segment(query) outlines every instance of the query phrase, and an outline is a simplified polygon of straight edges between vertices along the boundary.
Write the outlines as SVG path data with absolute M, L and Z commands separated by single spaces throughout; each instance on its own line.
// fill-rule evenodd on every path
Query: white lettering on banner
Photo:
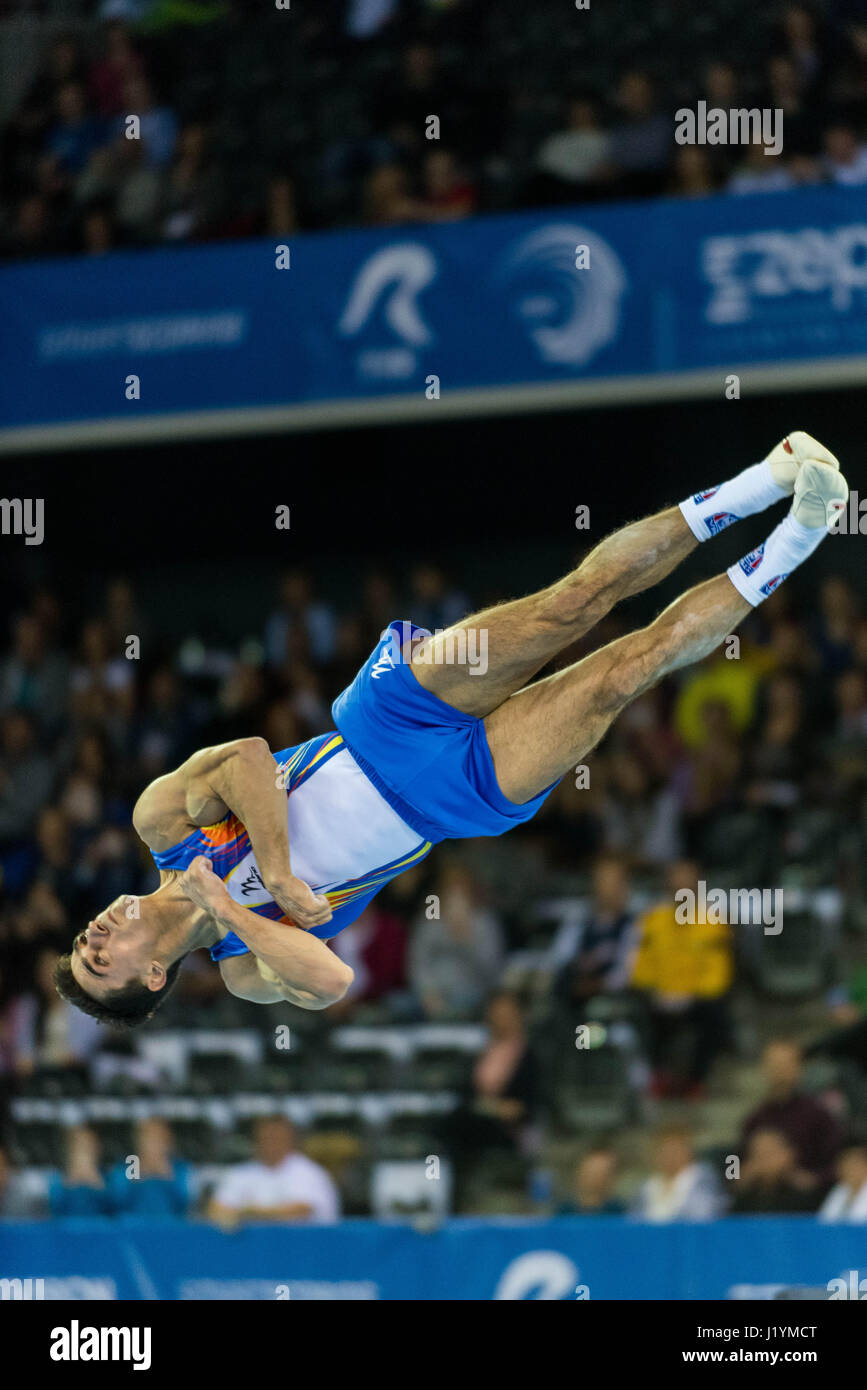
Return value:
M 734 324 L 749 321 L 759 300 L 783 299 L 793 294 L 829 294 L 832 307 L 839 312 L 849 312 L 857 293 L 867 290 L 867 224 L 851 224 L 826 230 L 809 226 L 794 232 L 776 230 L 740 235 L 716 236 L 706 239 L 701 246 L 701 267 L 714 292 L 704 312 L 707 323 Z
M 524 1253 L 512 1261 L 503 1272 L 494 1295 L 494 1301 L 513 1301 L 531 1298 L 544 1301 L 564 1300 L 572 1295 L 579 1276 L 578 1268 L 570 1258 L 559 1251 L 545 1250 Z
M 219 1300 L 240 1301 L 273 1301 L 278 1281 L 263 1279 L 221 1279 L 199 1278 L 182 1280 L 179 1286 L 178 1296 L 181 1301 L 215 1301 Z M 291 1279 L 291 1295 L 293 1301 L 377 1301 L 380 1296 L 379 1286 L 374 1281 L 328 1281 Z
M 39 334 L 38 355 L 44 360 L 83 358 L 130 350 L 143 353 L 169 352 L 200 347 L 233 346 L 241 342 L 246 334 L 248 319 L 243 311 L 226 310 L 207 314 L 185 314 L 82 324 L 67 324 L 48 327 Z

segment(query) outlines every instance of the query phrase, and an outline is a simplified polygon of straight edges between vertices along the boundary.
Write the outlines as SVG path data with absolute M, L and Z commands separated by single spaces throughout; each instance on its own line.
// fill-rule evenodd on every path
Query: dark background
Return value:
M 465 581 L 501 597 L 551 580 L 592 542 L 616 526 L 712 484 L 760 458 L 783 434 L 800 427 L 826 442 L 838 455 L 854 492 L 859 490 L 866 396 L 857 389 L 682 402 L 614 409 L 534 413 L 418 425 L 281 434 L 142 447 L 120 446 L 10 459 L 2 471 L 2 492 L 9 497 L 44 496 L 46 507 L 45 546 L 26 548 L 20 538 L 5 538 L 0 565 L 7 602 L 13 609 L 35 581 L 49 580 L 88 598 L 113 571 L 135 575 L 183 600 L 203 616 L 218 609 L 234 628 L 243 607 L 237 601 L 251 581 L 278 565 L 301 563 L 312 570 L 324 592 L 342 592 L 346 571 L 397 571 L 421 557 L 452 560 Z M 759 517 L 697 560 L 715 570 L 745 551 L 745 536 L 766 534 L 767 518 Z M 849 570 L 856 558 L 840 537 L 822 549 L 810 568 L 810 581 L 829 568 Z M 516 579 L 502 592 L 503 546 L 509 551 Z M 273 510 L 280 504 L 291 509 L 290 530 L 276 530 Z M 590 530 L 575 530 L 575 507 L 590 506 Z

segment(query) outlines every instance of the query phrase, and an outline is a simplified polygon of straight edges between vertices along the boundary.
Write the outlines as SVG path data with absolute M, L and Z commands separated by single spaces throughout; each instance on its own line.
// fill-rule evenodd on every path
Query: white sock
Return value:
M 680 510 L 693 533 L 699 541 L 704 541 L 746 516 L 762 511 L 790 494 L 776 484 L 773 478 L 768 460 L 764 460 L 749 467 L 728 481 L 687 498 L 679 504 Z
M 806 527 L 789 512 L 763 544 L 728 569 L 727 574 L 736 589 L 753 607 L 757 606 L 781 584 L 794 568 L 811 555 L 828 533 L 827 527 Z

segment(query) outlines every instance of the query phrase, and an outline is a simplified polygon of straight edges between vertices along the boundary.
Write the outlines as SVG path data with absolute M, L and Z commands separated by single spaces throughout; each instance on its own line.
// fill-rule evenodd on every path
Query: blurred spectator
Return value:
M 56 94 L 63 85 L 72 82 L 79 82 L 83 79 L 85 67 L 78 39 L 69 34 L 60 34 L 51 41 L 44 60 L 28 89 L 24 104 L 39 111 L 43 122 L 47 123 L 53 111 Z
M 154 670 L 147 684 L 144 706 L 131 731 L 132 745 L 139 765 L 141 778 L 149 780 L 171 770 L 182 761 L 193 739 L 192 722 L 177 675 L 170 665 L 161 665 Z
M 798 1166 L 811 1174 L 814 1185 L 829 1182 L 833 1163 L 841 1144 L 840 1127 L 827 1108 L 802 1090 L 803 1053 L 796 1043 L 781 1038 L 769 1043 L 764 1050 L 762 1061 L 766 1082 L 766 1098 L 747 1117 L 743 1124 L 740 1147 L 745 1149 L 751 1136 L 758 1130 L 777 1130 L 787 1138 L 793 1148 Z
M 106 23 L 103 33 L 104 51 L 90 68 L 89 83 L 95 106 L 100 115 L 106 117 L 115 116 L 132 109 L 125 104 L 125 94 L 129 81 L 145 76 L 142 58 L 136 50 L 126 25 L 120 20 Z
M 825 165 L 828 176 L 833 183 L 848 186 L 857 186 L 867 182 L 867 146 L 860 142 L 855 131 L 851 126 L 840 123 L 829 127 L 824 134 L 824 147 Z
M 140 124 L 140 138 L 148 165 L 160 169 L 166 168 L 171 162 L 174 152 L 178 129 L 177 117 L 169 106 L 155 104 L 150 84 L 142 73 L 137 73 L 127 77 L 123 90 L 123 115 L 118 117 L 114 128 L 116 139 L 121 140 L 128 138 L 126 121 L 128 116 L 137 116 Z
M 143 645 L 148 643 L 151 633 L 151 625 L 139 604 L 132 586 L 126 578 L 115 578 L 107 584 L 103 617 L 105 626 L 107 644 L 110 651 L 126 653 L 126 646 L 131 636 L 137 636 Z
M 110 631 L 106 622 L 100 619 L 90 619 L 83 627 L 79 658 L 73 669 L 71 680 L 73 711 L 81 720 L 94 719 L 125 720 L 132 711 L 134 668 L 120 646 L 112 648 Z
M 743 637 L 738 660 L 727 659 L 724 654 L 716 653 L 687 673 L 676 695 L 673 718 L 677 737 L 688 750 L 701 750 L 719 736 L 721 728 L 725 727 L 727 740 L 742 735 L 750 726 L 754 718 L 758 693 L 762 680 L 774 666 L 773 658 L 765 651 Z M 724 725 L 717 714 L 708 719 L 708 707 L 720 703 L 726 706 L 729 715 Z
M 202 237 L 216 224 L 221 204 L 220 180 L 217 167 L 209 152 L 209 130 L 202 122 L 195 122 L 183 127 L 178 138 L 173 160 L 162 189 L 162 234 L 165 240 L 177 241 Z M 296 227 L 271 225 L 268 229 L 277 234 L 289 234 Z
M 536 167 L 552 181 L 552 192 L 560 192 L 562 196 L 573 193 L 577 187 L 593 183 L 599 176 L 601 169 L 610 158 L 611 142 L 609 134 L 602 129 L 597 104 L 590 96 L 572 98 L 568 106 L 564 127 L 546 138 L 539 147 L 535 159 Z
M 295 182 L 286 174 L 276 173 L 270 178 L 267 188 L 264 234 L 282 238 L 288 237 L 300 229 Z
M 610 759 L 608 788 L 603 811 L 603 817 L 606 848 L 623 854 L 629 853 L 636 863 L 658 865 L 676 858 L 682 849 L 679 802 L 673 787 L 654 774 L 641 759 L 627 749 L 615 753 Z
M 10 259 L 25 259 L 52 254 L 56 249 L 55 230 L 48 199 L 41 193 L 32 193 L 23 197 L 14 214 L 12 225 L 7 228 L 3 244 L 3 254 Z
M 401 920 L 374 902 L 333 940 L 333 948 L 339 957 L 354 970 L 354 978 L 346 997 L 337 1005 L 338 1017 L 353 1012 L 358 1004 L 380 1000 L 392 992 L 405 988 L 406 932 Z
M 833 778 L 833 784 L 842 796 L 867 785 L 867 676 L 863 670 L 855 668 L 838 677 L 834 686 L 835 711 L 833 724 L 829 735 L 824 742 L 824 749 Z
M 705 149 L 698 146 L 683 146 L 678 149 L 674 157 L 672 177 L 669 190 L 672 195 L 691 198 L 707 196 L 715 192 L 717 183 L 710 157 Z
M 784 1133 L 771 1127 L 755 1128 L 750 1136 L 746 1156 L 736 1183 L 730 1210 L 732 1214 L 784 1214 L 815 1210 L 817 1196 L 813 1177 L 798 1167 L 796 1151 Z
M 788 6 L 783 15 L 781 27 L 781 39 L 784 52 L 805 89 L 815 89 L 823 77 L 824 57 L 817 30 L 816 20 L 808 7 L 802 4 L 793 4 Z
M 65 712 L 68 695 L 68 665 L 62 656 L 49 648 L 44 628 L 37 618 L 28 613 L 18 617 L 14 622 L 12 652 L 0 664 L 0 713 L 14 708 L 29 714 L 46 734 L 53 737 L 59 730 L 59 724 Z
M 28 1186 L 25 1174 L 14 1170 L 6 1150 L 0 1145 L 0 1219 L 13 1220 L 28 1219 L 42 1214 L 42 1206 L 35 1194 L 32 1185 Z
M 841 1059 L 843 1063 L 840 1080 L 844 1082 L 851 1079 L 857 1085 L 858 1093 L 855 1108 L 861 1105 L 860 1083 L 867 1074 L 867 966 L 858 965 L 845 972 L 841 983 L 832 990 L 829 1000 L 830 1020 L 833 1026 L 830 1032 L 820 1035 L 809 1047 L 806 1055 Z
M 711 1169 L 696 1159 L 691 1130 L 681 1125 L 669 1125 L 658 1130 L 654 1142 L 654 1170 L 641 1186 L 633 1210 L 635 1216 L 652 1223 L 709 1221 L 723 1214 L 722 1194 Z
M 116 225 L 109 204 L 105 201 L 94 201 L 85 208 L 81 225 L 81 242 L 77 249 L 87 255 L 103 255 L 115 248 L 117 241 Z
M 39 952 L 35 964 L 33 993 L 23 996 L 16 1022 L 15 1050 L 17 1071 L 23 1076 L 42 1068 L 63 1068 L 83 1065 L 104 1040 L 104 1035 L 97 1022 L 59 997 L 54 986 L 54 971 L 60 952 L 46 948 Z
M 421 195 L 426 216 L 433 220 L 441 221 L 456 220 L 471 215 L 476 206 L 477 197 L 474 185 L 459 168 L 453 154 L 447 150 L 434 149 L 427 154 L 423 167 Z
M 106 141 L 104 124 L 88 112 L 85 89 L 81 83 L 70 80 L 58 88 L 55 99 L 56 121 L 48 132 L 45 150 L 53 168 L 62 176 L 82 174 L 94 152 Z
M 502 990 L 489 999 L 486 1011 L 489 1038 L 473 1069 L 469 1094 L 458 1108 L 448 1116 L 443 1125 L 444 1142 L 455 1164 L 458 1178 L 461 1185 L 486 1156 L 496 1153 L 520 1154 L 533 1144 L 533 1123 L 539 1103 L 540 1075 L 538 1058 L 527 1037 L 523 1012 L 517 997 Z
M 729 109 L 740 105 L 740 80 L 738 72 L 732 64 L 724 61 L 716 60 L 708 64 L 703 75 L 702 91 L 709 107 Z
M 702 920 L 684 921 L 682 915 L 684 899 L 676 897 L 686 889 L 697 896 L 698 868 L 693 862 L 674 863 L 667 874 L 669 897 L 638 920 L 639 943 L 632 974 L 632 986 L 645 994 L 649 1019 L 651 1059 L 656 1070 L 655 1087 L 658 1094 L 683 1093 L 693 1097 L 701 1094 L 716 1056 L 726 1045 L 730 1029 L 727 999 L 734 974 L 731 927 Z M 686 1049 L 684 1058 L 674 1055 L 675 1043 Z
M 424 146 L 427 118 L 432 114 L 437 115 L 443 127 L 450 130 L 460 129 L 456 119 L 460 113 L 460 91 L 457 83 L 444 80 L 439 71 L 439 55 L 435 47 L 428 43 L 416 41 L 409 44 L 403 52 L 400 73 L 395 80 L 386 81 L 373 104 L 375 130 L 388 136 L 396 151 L 416 152 Z
M 393 17 L 397 12 L 399 0 L 349 0 L 345 21 L 347 35 L 357 39 L 368 39 L 381 30 Z
M 819 1211 L 819 1220 L 828 1223 L 867 1223 L 867 1145 L 859 1143 L 845 1146 L 838 1156 L 836 1167 L 837 1181 L 828 1194 Z
M 814 105 L 805 101 L 805 81 L 796 63 L 784 55 L 774 55 L 768 66 L 768 85 L 767 106 L 775 112 L 780 110 L 784 142 L 784 151 L 787 158 L 797 154 L 819 154 L 817 125 Z
M 450 583 L 441 569 L 435 564 L 425 562 L 415 565 L 410 577 L 410 596 L 411 618 L 414 623 L 432 632 L 445 629 L 464 618 L 471 608 L 469 600 L 461 591 Z
M 867 740 L 867 675 L 858 669 L 846 673 L 839 677 L 835 686 L 835 699 L 838 711 L 836 734 L 839 739 L 860 744 Z
M 610 1146 L 598 1145 L 586 1153 L 575 1168 L 571 1198 L 559 1206 L 557 1216 L 580 1215 L 622 1215 L 626 1209 L 624 1204 L 614 1196 L 618 1177 L 618 1162 L 616 1153 Z
M 764 711 L 745 772 L 746 779 L 745 798 L 752 806 L 791 806 L 799 800 L 799 785 L 810 762 L 809 753 L 810 736 L 802 685 L 798 677 L 789 673 L 779 673 L 768 682 L 763 690 Z
M 475 1116 L 488 1122 L 493 1130 L 500 1130 L 504 1136 L 514 1136 L 519 1126 L 531 1118 L 538 1100 L 538 1063 L 526 1035 L 523 1012 L 516 996 L 506 991 L 501 991 L 489 999 L 485 1017 L 490 1030 L 489 1041 L 476 1062 L 473 1073 L 474 1104 L 473 1109 Z
M 324 1169 L 296 1149 L 294 1128 L 289 1120 L 281 1116 L 260 1119 L 254 1127 L 254 1160 L 232 1167 L 219 1183 L 208 1206 L 208 1218 L 223 1226 L 234 1227 L 244 1221 L 259 1222 L 309 1222 L 313 1224 L 330 1224 L 336 1222 L 340 1215 L 338 1194 L 331 1179 Z
M 701 705 L 697 715 L 702 728 L 702 742 L 689 756 L 684 770 L 684 807 L 693 830 L 735 800 L 741 789 L 742 758 L 741 741 L 733 722 L 731 705 L 723 698 L 710 698 Z
M 309 575 L 299 570 L 286 571 L 281 584 L 279 605 L 268 618 L 264 637 L 267 660 L 273 667 L 280 667 L 292 655 L 302 653 L 321 665 L 327 663 L 334 655 L 336 635 L 334 610 L 331 605 L 315 597 Z
M 49 1209 L 52 1217 L 108 1216 L 111 1212 L 111 1199 L 99 1164 L 100 1146 L 95 1131 L 83 1125 L 77 1125 L 67 1131 L 65 1145 L 66 1157 L 63 1172 L 54 1174 L 49 1182 L 48 1195 Z
M 16 711 L 5 714 L 0 722 L 0 846 L 21 839 L 32 831 L 40 808 L 48 799 L 54 780 L 54 765 L 49 757 L 38 750 L 36 736 L 31 718 L 23 713 Z
M 766 144 L 762 141 L 755 141 L 748 146 L 746 156 L 738 165 L 728 181 L 727 191 L 732 194 L 741 196 L 746 195 L 786 191 L 794 187 L 794 180 L 790 171 L 781 161 L 780 157 L 772 153 L 766 153 Z
M 842 575 L 828 575 L 822 581 L 819 588 L 819 612 L 814 623 L 816 642 L 823 667 L 826 672 L 835 673 L 847 669 L 852 660 L 852 646 L 858 627 L 861 605 L 853 591 L 850 581 Z
M 630 877 L 623 858 L 609 854 L 599 856 L 593 865 L 592 898 L 586 917 L 580 925 L 569 925 L 561 929 L 552 947 L 552 963 L 566 959 L 554 981 L 553 990 L 567 1003 L 582 1003 L 597 994 L 622 992 L 629 983 L 632 951 L 635 945 L 634 914 L 629 911 Z
M 420 917 L 413 923 L 409 960 L 409 980 L 423 1013 L 429 1019 L 466 1018 L 474 1015 L 498 978 L 503 958 L 502 932 L 497 917 L 480 903 L 478 891 L 469 871 L 457 865 L 447 865 L 441 872 L 435 893 Z
M 174 1157 L 174 1142 L 170 1126 L 163 1118 L 153 1117 L 139 1121 L 136 1127 L 132 1155 L 137 1161 L 137 1170 L 131 1169 L 129 1159 L 117 1164 L 108 1174 L 108 1184 L 113 1212 L 120 1214 L 139 1216 L 185 1216 L 191 1205 L 190 1166 Z
M 369 174 L 365 183 L 364 194 L 363 221 L 373 226 L 387 226 L 425 220 L 425 205 L 410 194 L 408 177 L 404 168 L 395 162 L 381 165 Z
M 634 70 L 624 74 L 616 87 L 616 104 L 622 117 L 612 128 L 610 138 L 610 158 L 612 169 L 622 191 L 628 195 L 659 193 L 664 183 L 664 171 L 674 152 L 673 125 L 671 117 L 658 110 L 652 81 L 646 71 Z
M 56 807 L 48 805 L 40 813 L 37 828 L 37 841 L 39 852 L 37 881 L 53 891 L 55 895 L 69 910 L 74 911 L 81 891 L 81 884 L 73 849 L 70 823 L 63 811 Z

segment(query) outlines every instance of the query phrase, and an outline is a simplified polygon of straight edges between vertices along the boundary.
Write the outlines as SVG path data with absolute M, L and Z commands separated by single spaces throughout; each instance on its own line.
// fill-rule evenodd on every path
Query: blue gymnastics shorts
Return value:
M 354 680 L 333 703 L 331 716 L 347 747 L 374 785 L 408 825 L 429 841 L 499 835 L 533 817 L 557 782 L 529 801 L 519 805 L 507 799 L 499 788 L 482 718 L 460 712 L 423 687 L 399 652 L 403 642 L 429 633 L 410 622 L 393 621 Z

